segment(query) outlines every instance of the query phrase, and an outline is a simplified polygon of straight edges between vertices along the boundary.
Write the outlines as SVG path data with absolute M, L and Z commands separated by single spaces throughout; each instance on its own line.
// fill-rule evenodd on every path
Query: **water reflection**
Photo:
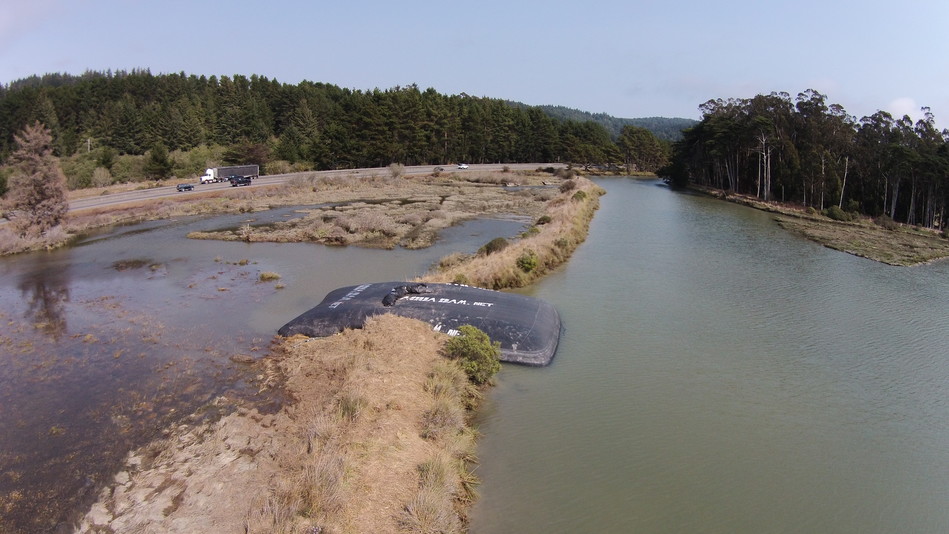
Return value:
M 31 323 L 35 330 L 57 340 L 67 331 L 67 318 L 64 307 L 69 300 L 69 274 L 68 269 L 48 269 L 40 257 L 35 257 L 30 262 L 29 268 L 23 274 L 18 285 L 23 299 L 27 306 L 24 312 L 24 319 Z

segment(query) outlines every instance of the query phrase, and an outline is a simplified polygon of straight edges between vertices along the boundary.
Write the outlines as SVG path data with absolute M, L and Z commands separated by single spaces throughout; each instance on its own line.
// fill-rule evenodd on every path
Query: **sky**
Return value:
M 153 74 L 258 75 L 293 85 L 306 80 L 358 90 L 385 89 L 413 84 L 449 95 L 460 94 L 517 101 L 532 105 L 555 105 L 624 118 L 663 116 L 701 119 L 700 104 L 712 99 L 743 98 L 780 91 L 794 96 L 813 88 L 858 119 L 880 110 L 919 119 L 921 106 L 929 106 L 939 124 L 949 124 L 949 0 L 797 0 L 793 2 L 769 0 L 482 0 L 475 2 L 412 0 L 393 1 L 297 0 L 247 1 L 161 0 L 2 0 L 0 7 L 0 85 L 36 74 L 147 69 Z

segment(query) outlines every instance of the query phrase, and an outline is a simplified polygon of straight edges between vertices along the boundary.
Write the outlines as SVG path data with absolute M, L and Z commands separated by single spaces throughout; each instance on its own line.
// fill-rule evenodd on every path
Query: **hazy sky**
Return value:
M 439 92 L 515 100 L 534 105 L 552 104 L 628 118 L 654 116 L 700 118 L 699 105 L 712 98 L 747 97 L 779 90 L 795 95 L 812 87 L 859 118 L 881 109 L 918 119 L 920 106 L 929 106 L 942 125 L 949 121 L 949 0 L 798 0 L 794 2 L 759 0 L 597 0 L 565 2 L 557 0 L 481 0 L 477 2 L 410 0 L 315 1 L 89 0 L 1 0 L 0 4 L 0 84 L 43 73 L 148 69 L 154 74 L 183 72 L 200 75 L 256 74 L 294 85 L 303 79 L 363 90 L 416 84 Z

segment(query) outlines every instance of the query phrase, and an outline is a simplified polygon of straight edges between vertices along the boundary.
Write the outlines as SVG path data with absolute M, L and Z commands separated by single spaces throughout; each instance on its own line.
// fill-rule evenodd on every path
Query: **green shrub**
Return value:
M 538 256 L 533 250 L 527 249 L 517 258 L 516 263 L 519 268 L 526 273 L 533 271 L 538 266 Z
M 831 206 L 823 210 L 823 215 L 833 220 L 839 221 L 843 221 L 848 222 L 853 220 L 853 215 L 846 212 L 837 206 Z
M 486 333 L 471 325 L 462 325 L 459 329 L 461 335 L 448 340 L 445 345 L 446 356 L 452 359 L 458 360 L 462 368 L 474 384 L 481 385 L 488 383 L 500 369 L 500 342 L 491 342 Z
M 565 180 L 560 186 L 560 191 L 563 193 L 569 192 L 577 187 L 576 181 L 572 179 Z
M 531 227 L 524 231 L 520 236 L 524 238 L 539 234 L 540 233 L 540 229 L 536 226 L 531 226 Z
M 581 201 L 585 199 L 586 199 L 587 195 L 585 191 L 580 190 L 575 192 L 573 196 L 571 198 L 575 201 Z
M 543 225 L 551 222 L 552 218 L 548 215 L 543 215 L 537 220 L 536 225 Z
M 498 252 L 506 248 L 509 244 L 508 240 L 503 237 L 499 237 L 492 240 L 486 244 L 481 247 L 478 252 L 481 255 L 489 255 L 493 253 Z

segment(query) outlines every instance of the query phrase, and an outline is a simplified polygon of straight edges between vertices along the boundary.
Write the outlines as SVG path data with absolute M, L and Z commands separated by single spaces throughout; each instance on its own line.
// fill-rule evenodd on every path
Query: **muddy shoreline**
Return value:
M 949 257 L 949 239 L 937 231 L 891 222 L 883 226 L 870 217 L 858 216 L 852 221 L 837 221 L 824 216 L 812 209 L 772 202 L 764 202 L 746 195 L 726 194 L 719 190 L 704 187 L 690 186 L 690 191 L 750 207 L 774 214 L 774 219 L 782 228 L 829 248 L 882 263 L 895 266 L 910 266 L 921 265 Z

